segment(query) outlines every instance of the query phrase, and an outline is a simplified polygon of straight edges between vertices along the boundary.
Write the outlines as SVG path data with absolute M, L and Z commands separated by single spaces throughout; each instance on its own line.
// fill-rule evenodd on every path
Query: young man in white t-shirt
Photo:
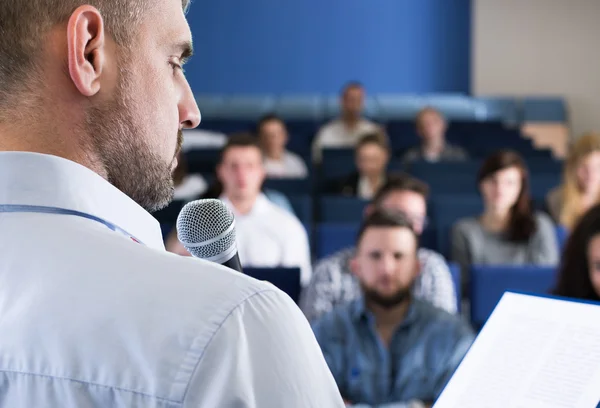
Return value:
M 333 120 L 326 124 L 319 130 L 313 143 L 313 158 L 315 162 L 321 162 L 322 149 L 327 148 L 350 148 L 354 147 L 362 135 L 380 130 L 377 124 L 368 120 L 361 115 L 363 115 L 365 92 L 364 87 L 358 82 L 350 82 L 344 86 L 341 94 L 340 101 L 341 113 L 339 118 Z
M 265 175 L 262 152 L 255 138 L 250 135 L 241 134 L 230 138 L 221 153 L 221 158 L 217 168 L 217 176 L 223 188 L 220 198 L 231 210 L 235 216 L 238 253 L 243 267 L 301 267 L 301 284 L 306 285 L 309 281 L 312 273 L 309 242 L 305 228 L 296 217 L 271 202 L 261 191 Z
M 306 178 L 308 174 L 307 166 L 302 158 L 286 149 L 286 145 L 289 137 L 286 126 L 283 120 L 274 114 L 270 114 L 265 116 L 258 122 L 256 130 L 264 156 L 264 165 L 267 177 L 272 178 Z

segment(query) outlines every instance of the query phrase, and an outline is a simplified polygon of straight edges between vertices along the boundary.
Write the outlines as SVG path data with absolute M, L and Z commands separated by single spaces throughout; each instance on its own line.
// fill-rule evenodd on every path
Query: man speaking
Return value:
M 183 129 L 197 126 L 200 114 L 181 67 L 191 53 L 191 34 L 184 15 L 187 1 L 175 0 L 91 0 L 87 6 L 80 0 L 1 0 L 0 9 L 0 406 L 14 408 L 51 407 L 303 407 L 338 407 L 344 405 L 307 321 L 289 298 L 271 285 L 250 279 L 227 268 L 165 253 L 158 224 L 149 213 L 167 204 L 173 192 L 171 176 Z

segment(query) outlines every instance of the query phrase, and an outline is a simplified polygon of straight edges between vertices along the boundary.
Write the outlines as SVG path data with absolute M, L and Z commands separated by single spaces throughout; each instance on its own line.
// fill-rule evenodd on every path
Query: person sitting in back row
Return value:
M 260 119 L 256 130 L 265 159 L 264 163 L 266 174 L 268 178 L 306 178 L 308 174 L 307 166 L 302 158 L 296 154 L 291 152 L 286 149 L 286 145 L 288 141 L 288 134 L 287 129 L 283 120 L 274 114 L 269 114 Z
M 600 302 L 600 204 L 596 204 L 585 213 L 574 227 L 565 246 L 559 273 L 558 284 L 554 291 L 555 295 L 583 300 Z
M 265 176 L 262 154 L 258 143 L 252 135 L 246 134 L 232 135 L 221 152 L 220 162 L 217 167 L 217 174 L 222 190 L 219 197 L 234 214 L 235 219 L 238 253 L 242 267 L 301 267 L 301 284 L 306 286 L 312 275 L 309 243 L 306 230 L 297 218 L 268 199 L 261 189 Z M 186 254 L 180 249 L 181 244 L 173 238 L 170 242 L 169 249 L 173 253 Z
M 355 149 L 355 163 L 357 171 L 340 182 L 336 182 L 332 192 L 338 194 L 357 197 L 366 200 L 370 200 L 385 182 L 387 177 L 386 171 L 390 156 L 390 151 L 386 136 L 381 132 L 367 134 L 360 139 Z
M 479 171 L 478 182 L 484 203 L 484 214 L 459 220 L 453 227 L 451 241 L 451 258 L 463 268 L 463 282 L 466 286 L 468 282 L 467 270 L 472 265 L 557 265 L 559 257 L 558 245 L 554 224 L 545 213 L 534 211 L 530 195 L 528 171 L 522 158 L 515 151 L 503 150 L 492 155 L 485 160 Z
M 323 126 L 318 132 L 313 143 L 313 160 L 317 163 L 321 162 L 323 148 L 353 148 L 362 134 L 378 131 L 380 127 L 375 123 L 368 120 L 362 116 L 363 113 L 365 93 L 364 88 L 359 82 L 350 82 L 344 86 L 340 99 L 341 109 L 341 116 Z
M 447 143 L 445 134 L 447 129 L 447 124 L 441 112 L 431 107 L 426 107 L 417 114 L 416 121 L 416 129 L 418 134 L 421 139 L 421 145 L 410 149 L 403 155 L 402 160 L 407 164 L 417 161 L 437 162 L 448 161 L 464 161 L 468 159 L 468 154 L 463 148 Z
M 336 306 L 347 303 L 359 297 L 361 292 L 359 282 L 350 270 L 350 263 L 355 251 L 355 247 L 349 247 L 321 260 L 315 265 L 313 277 L 301 296 L 300 307 L 310 321 L 330 311 Z M 410 220 L 417 235 L 421 235 L 426 224 L 427 218 L 426 200 L 429 193 L 428 186 L 419 180 L 406 175 L 390 175 L 386 183 L 377 193 L 365 211 L 366 216 L 379 208 L 401 212 Z M 417 253 L 421 267 L 420 273 L 414 282 L 413 294 L 416 298 L 424 300 L 451 313 L 457 313 L 457 297 L 450 271 L 443 257 L 437 252 L 420 247 Z
M 358 407 L 430 407 L 439 396 L 474 340 L 473 330 L 458 317 L 415 298 L 412 292 L 421 269 L 418 252 L 419 240 L 410 220 L 401 213 L 376 210 L 363 221 L 358 235 L 356 251 L 350 262 L 350 267 L 360 284 L 360 294 L 357 299 L 336 308 L 312 323 L 315 335 L 346 404 Z
M 579 137 L 572 146 L 564 165 L 562 184 L 550 191 L 546 198 L 546 205 L 549 213 L 556 223 L 561 225 L 569 230 L 573 228 L 581 216 L 591 207 L 600 202 L 600 133 L 588 133 Z

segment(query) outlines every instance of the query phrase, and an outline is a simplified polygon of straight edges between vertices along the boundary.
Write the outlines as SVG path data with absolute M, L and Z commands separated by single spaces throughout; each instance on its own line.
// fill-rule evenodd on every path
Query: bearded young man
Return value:
M 289 298 L 277 289 L 215 264 L 176 256 L 165 251 L 158 222 L 148 213 L 167 205 L 173 194 L 172 174 L 182 139 L 181 131 L 199 125 L 200 113 L 181 67 L 191 54 L 191 33 L 185 18 L 186 0 L 91 0 L 88 5 L 80 0 L 1 0 L 0 7 L 0 246 L 2 250 L 0 269 L 0 407 L 20 408 L 43 407 L 206 407 L 339 407 L 344 405 L 306 319 Z
M 402 408 L 430 407 L 439 395 L 468 350 L 474 338 L 472 330 L 460 318 L 412 296 L 411 289 L 419 273 L 418 238 L 406 216 L 400 213 L 377 210 L 366 218 L 359 232 L 356 253 L 351 262 L 351 269 L 360 282 L 362 296 L 352 302 L 339 306 L 313 323 L 313 329 L 342 395 L 349 405 L 359 407 Z

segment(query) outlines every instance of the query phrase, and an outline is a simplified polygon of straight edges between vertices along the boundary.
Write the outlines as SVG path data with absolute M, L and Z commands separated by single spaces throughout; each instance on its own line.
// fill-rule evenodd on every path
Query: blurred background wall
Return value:
M 571 129 L 575 136 L 585 131 L 600 128 L 600 0 L 473 0 L 472 49 L 472 92 L 476 95 L 559 95 L 565 97 L 569 106 Z
M 356 78 L 365 84 L 369 93 L 468 93 L 470 85 L 471 0 L 299 0 L 295 1 L 257 0 L 248 1 L 230 0 L 195 0 L 188 16 L 194 37 L 197 56 L 189 63 L 188 76 L 194 92 L 228 94 L 337 93 L 344 82 Z

